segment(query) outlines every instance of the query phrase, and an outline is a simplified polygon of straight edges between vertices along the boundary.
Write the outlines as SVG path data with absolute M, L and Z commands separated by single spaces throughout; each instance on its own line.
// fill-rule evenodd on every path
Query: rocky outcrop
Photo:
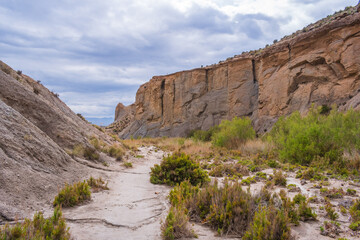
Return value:
M 360 98 L 358 94 L 360 87 L 360 14 L 356 12 L 356 8 L 351 8 L 346 11 L 313 24 L 301 31 L 287 37 L 267 48 L 236 56 L 218 64 L 210 66 L 153 78 L 139 88 L 136 97 L 134 117 L 129 125 L 121 131 L 120 136 L 124 138 L 142 136 L 184 136 L 192 130 L 197 129 L 205 130 L 225 119 L 230 119 L 236 116 L 247 116 L 251 118 L 258 133 L 267 132 L 279 116 L 289 114 L 297 109 L 304 114 L 312 104 L 319 105 L 328 105 L 335 104 L 344 109 L 358 106 Z
M 122 131 L 129 125 L 134 118 L 135 112 L 135 106 L 134 104 L 127 106 L 125 106 L 121 103 L 119 103 L 116 108 L 115 113 L 115 121 L 104 129 L 110 134 L 118 133 Z
M 16 72 L 4 63 L 0 61 L 0 185 L 0 222 L 31 215 L 34 211 L 49 208 L 54 197 L 58 190 L 66 182 L 71 182 L 83 178 L 89 171 L 85 166 L 69 156 L 65 150 L 71 150 L 75 145 L 80 144 L 90 146 L 88 139 L 94 135 L 106 142 L 111 142 L 110 137 L 93 127 L 70 110 L 59 98 L 57 94 L 51 92 L 40 83 L 21 73 L 20 71 Z

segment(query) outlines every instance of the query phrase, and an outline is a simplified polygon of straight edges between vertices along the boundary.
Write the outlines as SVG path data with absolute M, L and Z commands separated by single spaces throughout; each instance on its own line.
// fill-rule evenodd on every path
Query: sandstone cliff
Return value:
M 236 116 L 250 116 L 258 133 L 266 132 L 280 115 L 286 115 L 296 110 L 304 112 L 313 104 L 318 105 L 330 105 L 335 103 L 342 109 L 353 107 L 359 109 L 360 97 L 360 15 L 355 8 L 349 8 L 309 26 L 264 49 L 235 56 L 215 65 L 176 73 L 164 76 L 157 76 L 141 86 L 136 94 L 135 115 L 128 125 L 122 127 L 120 136 L 124 138 L 142 136 L 186 136 L 189 131 L 196 129 L 201 129 L 205 130 L 225 119 L 230 119 Z M 116 120 L 122 121 L 121 117 Z
M 77 143 L 86 146 L 90 146 L 88 140 L 90 136 L 94 135 L 109 143 L 110 138 L 83 120 L 70 110 L 59 98 L 57 94 L 51 92 L 38 82 L 20 72 L 16 72 L 0 60 L 0 183 L 0 221 L 13 219 L 31 215 L 36 210 L 40 210 L 44 207 L 50 207 L 53 199 L 59 188 L 66 182 L 71 182 L 87 175 L 88 169 L 67 154 L 66 149 L 72 149 Z

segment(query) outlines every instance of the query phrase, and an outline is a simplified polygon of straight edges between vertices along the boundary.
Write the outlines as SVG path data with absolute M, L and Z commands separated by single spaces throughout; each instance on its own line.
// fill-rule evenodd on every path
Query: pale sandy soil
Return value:
M 153 147 L 141 147 L 138 154 L 145 158 L 130 157 L 129 161 L 133 163 L 133 168 L 124 168 L 120 162 L 109 159 L 110 166 L 106 168 L 112 171 L 95 169 L 95 171 L 109 180 L 109 190 L 92 194 L 92 200 L 87 204 L 77 207 L 63 210 L 73 237 L 80 240 L 119 239 L 160 239 L 160 224 L 166 217 L 169 206 L 167 196 L 171 188 L 163 185 L 155 185 L 150 183 L 150 168 L 155 164 L 160 162 L 165 153 Z M 320 235 L 320 227 L 324 221 L 330 221 L 326 215 L 325 210 L 320 210 L 320 206 L 324 206 L 323 202 L 309 204 L 318 216 L 318 221 L 301 222 L 299 226 L 292 226 L 292 234 L 296 240 L 309 240 L 314 239 L 321 240 L 334 239 L 329 237 Z M 330 200 L 339 215 L 338 221 L 341 225 L 342 232 L 335 239 L 343 237 L 351 240 L 360 239 L 360 235 L 355 235 L 348 227 L 350 223 L 349 214 L 344 215 L 340 213 L 339 203 L 347 199 L 355 199 L 359 196 L 345 196 L 345 198 Z M 314 183 L 308 182 L 302 186 L 299 179 L 295 179 L 295 173 L 288 172 L 287 177 L 288 184 L 296 184 L 306 197 L 317 196 L 321 199 L 320 190 L 313 187 Z M 198 239 L 208 240 L 223 239 L 235 239 L 230 237 L 218 237 L 215 231 L 205 225 L 191 222 L 192 227 L 198 235 Z M 330 187 L 342 187 L 345 192 L 348 187 L 360 192 L 360 187 L 352 185 L 348 182 L 330 179 Z M 250 190 L 254 195 L 265 185 L 264 180 L 250 185 Z M 262 171 L 268 174 L 273 174 L 272 168 Z M 282 189 L 287 190 L 286 188 L 276 187 L 273 191 L 278 192 Z M 298 192 L 289 192 L 288 196 L 292 197 Z M 218 178 L 221 184 L 222 178 Z
M 168 206 L 167 196 L 170 188 L 163 185 L 155 185 L 150 183 L 150 167 L 161 161 L 163 154 L 161 151 L 155 152 L 153 147 L 148 148 L 140 148 L 139 156 L 143 154 L 144 158 L 134 158 L 128 159 L 133 163 L 133 168 L 129 168 L 119 167 L 121 162 L 110 162 L 110 168 L 115 172 L 105 172 L 109 183 L 110 190 L 92 194 L 92 199 L 90 203 L 73 208 L 63 210 L 65 216 L 71 233 L 74 238 L 79 240 L 122 239 L 160 239 L 160 221 L 166 217 Z

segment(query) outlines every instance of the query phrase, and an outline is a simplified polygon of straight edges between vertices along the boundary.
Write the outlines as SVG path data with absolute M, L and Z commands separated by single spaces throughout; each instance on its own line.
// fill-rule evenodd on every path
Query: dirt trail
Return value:
M 155 185 L 150 183 L 150 168 L 155 164 L 160 162 L 164 153 L 161 151 L 155 151 L 155 147 L 141 147 L 138 154 L 144 156 L 144 158 L 132 158 L 133 168 L 123 169 L 119 172 L 107 172 L 107 179 L 109 179 L 109 185 L 110 190 L 92 194 L 92 199 L 90 203 L 71 209 L 64 209 L 63 211 L 72 235 L 76 240 L 123 239 L 160 239 L 160 227 L 161 219 L 165 219 L 168 208 L 168 202 L 166 198 L 170 189 L 169 187 L 161 185 Z

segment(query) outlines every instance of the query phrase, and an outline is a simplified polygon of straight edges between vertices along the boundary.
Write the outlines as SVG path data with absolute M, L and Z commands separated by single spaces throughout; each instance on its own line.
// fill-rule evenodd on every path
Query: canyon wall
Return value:
M 130 121 L 120 129 L 120 136 L 124 138 L 149 136 L 153 137 L 164 136 L 186 136 L 191 130 L 198 129 L 207 130 L 212 126 L 218 124 L 224 119 L 230 119 L 236 116 L 246 116 L 250 117 L 257 132 L 262 133 L 268 131 L 279 116 L 286 115 L 296 110 L 305 113 L 311 105 L 330 105 L 335 104 L 342 110 L 350 108 L 360 108 L 360 14 L 354 8 L 353 12 L 343 12 L 331 18 L 322 20 L 264 49 L 243 54 L 211 66 L 176 73 L 164 76 L 157 76 L 141 86 L 136 95 L 136 103 L 130 107 L 134 109 L 134 115 Z

